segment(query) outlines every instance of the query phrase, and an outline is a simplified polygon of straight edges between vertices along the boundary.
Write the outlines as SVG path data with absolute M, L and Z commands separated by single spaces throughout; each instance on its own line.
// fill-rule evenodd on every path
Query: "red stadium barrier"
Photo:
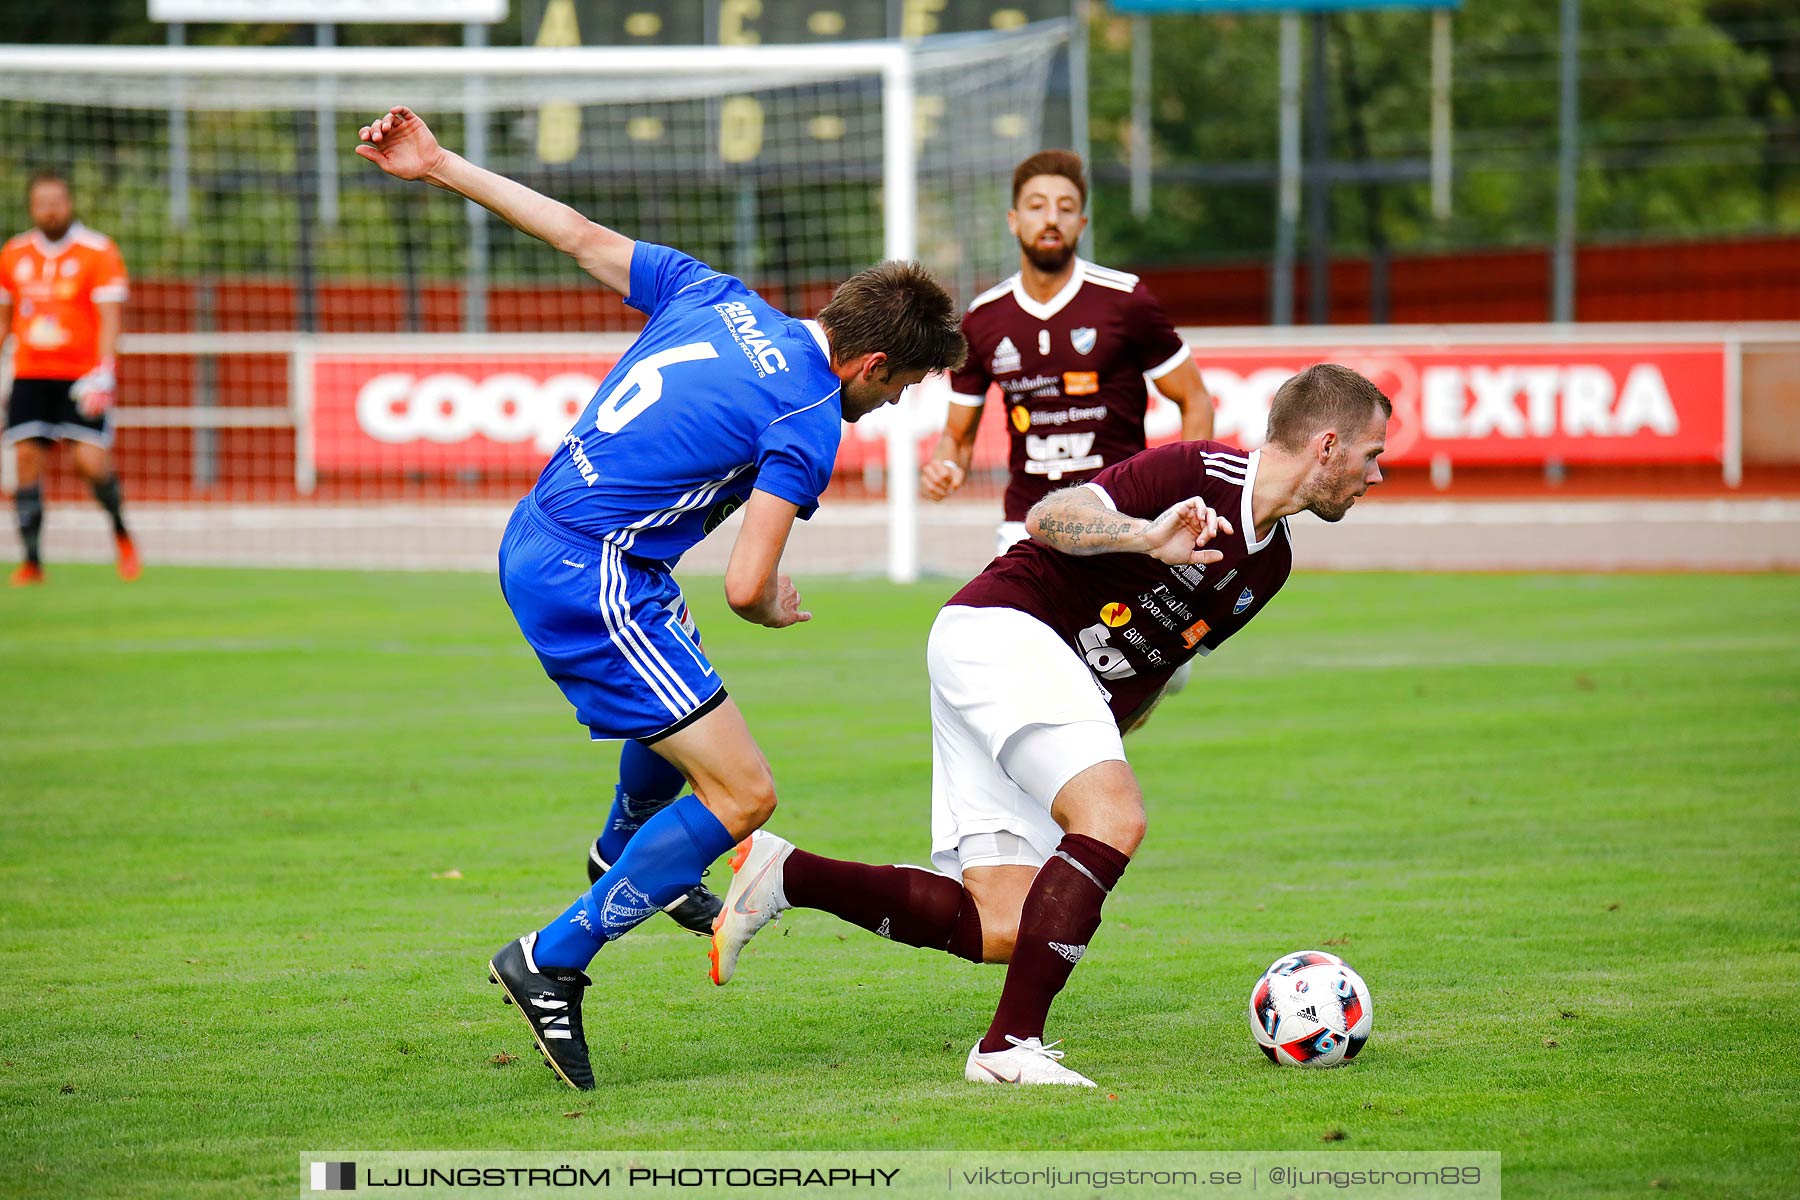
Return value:
M 326 353 L 314 359 L 312 408 L 313 460 L 316 471 L 439 471 L 469 468 L 536 469 L 563 438 L 618 356 L 569 356 L 517 353 L 370 356 Z
M 1373 379 L 1394 404 L 1387 460 L 1400 465 L 1438 459 L 1480 464 L 1719 462 L 1725 457 L 1727 349 L 1721 342 L 1672 346 L 1623 344 L 1500 344 L 1455 348 L 1301 345 L 1276 350 L 1209 348 L 1196 353 L 1209 389 L 1218 401 L 1217 436 L 1251 448 L 1260 443 L 1273 393 L 1290 375 L 1314 362 L 1335 360 Z M 318 472 L 534 468 L 558 443 L 616 357 L 508 353 L 320 354 L 313 363 L 313 462 Z M 882 441 L 846 436 L 838 470 L 856 472 L 886 460 Z M 999 420 L 989 420 L 977 440 L 977 466 L 1004 464 L 1007 444 Z M 1166 427 L 1153 441 L 1170 440 Z
M 133 338 L 122 365 L 118 464 L 133 494 L 143 499 L 220 501 L 328 498 L 341 500 L 505 498 L 527 486 L 629 340 L 627 335 L 514 339 L 352 337 L 173 332 Z M 1345 362 L 1374 378 L 1396 405 L 1386 462 L 1516 469 L 1562 465 L 1724 464 L 1723 477 L 1732 487 L 1741 479 L 1735 378 L 1741 333 L 1725 327 L 1579 328 L 1567 342 L 1552 330 L 1530 326 L 1496 329 L 1334 330 L 1338 343 L 1304 341 L 1304 331 L 1227 334 L 1188 328 L 1203 377 L 1218 401 L 1217 437 L 1249 447 L 1259 444 L 1273 390 L 1293 372 L 1319 360 Z M 842 493 L 881 495 L 886 464 L 885 411 L 846 432 L 836 467 Z M 1003 473 L 1008 455 L 1002 411 L 984 419 L 976 447 L 976 469 Z M 942 425 L 944 398 L 917 397 L 911 421 L 923 459 Z M 1147 421 L 1152 445 L 1175 437 L 1180 422 L 1172 406 L 1160 400 Z M 52 479 L 55 495 L 79 493 L 77 480 Z

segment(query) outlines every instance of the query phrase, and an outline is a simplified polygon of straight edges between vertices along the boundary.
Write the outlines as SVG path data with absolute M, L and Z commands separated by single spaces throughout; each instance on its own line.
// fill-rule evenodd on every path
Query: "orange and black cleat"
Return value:
M 121 535 L 116 538 L 116 560 L 117 572 L 121 580 L 128 582 L 135 581 L 141 574 L 141 562 L 134 544 L 129 536 Z
M 26 562 L 18 566 L 10 576 L 10 585 L 14 587 L 21 587 L 42 584 L 45 580 L 45 574 L 41 564 L 33 562 Z

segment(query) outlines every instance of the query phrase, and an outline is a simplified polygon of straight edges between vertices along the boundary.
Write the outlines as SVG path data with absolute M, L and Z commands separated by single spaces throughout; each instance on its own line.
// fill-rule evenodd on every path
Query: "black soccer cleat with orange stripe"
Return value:
M 595 1088 L 581 1014 L 582 995 L 592 982 L 584 972 L 571 968 L 538 968 L 532 954 L 537 938 L 536 931 L 508 943 L 489 961 L 490 979 L 502 988 L 505 1003 L 516 1005 L 525 1017 L 542 1056 L 556 1075 L 576 1090 L 591 1090 Z

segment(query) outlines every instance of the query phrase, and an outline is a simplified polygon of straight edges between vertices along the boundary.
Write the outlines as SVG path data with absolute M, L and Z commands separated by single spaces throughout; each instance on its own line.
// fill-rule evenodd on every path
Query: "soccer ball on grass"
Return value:
M 1335 955 L 1319 951 L 1300 951 L 1283 956 L 1271 965 L 1255 985 L 1249 1003 L 1249 1024 L 1260 1048 L 1273 1064 L 1305 1067 L 1334 1067 L 1354 1057 L 1362 1048 L 1372 1028 L 1372 1000 L 1367 986 L 1359 975 Z

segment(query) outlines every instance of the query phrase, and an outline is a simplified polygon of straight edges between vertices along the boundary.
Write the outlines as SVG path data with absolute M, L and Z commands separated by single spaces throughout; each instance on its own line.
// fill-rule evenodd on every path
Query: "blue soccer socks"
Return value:
M 619 781 L 605 828 L 599 839 L 599 856 L 608 864 L 617 862 L 631 839 L 646 821 L 676 798 L 685 786 L 685 779 L 679 769 L 637 741 L 628 740 L 623 743 L 619 764 Z
M 620 936 L 680 897 L 699 882 L 705 869 L 737 841 L 695 795 L 687 794 L 644 823 L 609 870 L 561 916 L 541 930 L 533 953 L 541 966 L 585 969 L 603 944 Z

